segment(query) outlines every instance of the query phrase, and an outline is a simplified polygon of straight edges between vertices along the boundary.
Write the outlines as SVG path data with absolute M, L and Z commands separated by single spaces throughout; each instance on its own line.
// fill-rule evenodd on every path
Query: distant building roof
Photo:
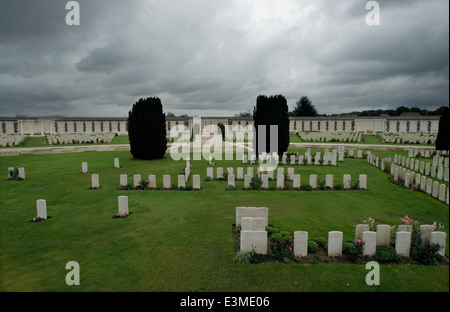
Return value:
M 421 116 L 420 113 L 416 112 L 404 112 L 399 116 L 404 117 L 419 117 Z
M 383 117 L 388 117 L 391 115 L 387 114 L 381 114 L 378 116 Z

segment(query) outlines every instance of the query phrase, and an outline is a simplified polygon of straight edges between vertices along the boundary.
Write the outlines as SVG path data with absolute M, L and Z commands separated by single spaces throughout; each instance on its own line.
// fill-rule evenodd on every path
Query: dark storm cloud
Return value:
M 26 114 L 30 115 L 125 116 L 133 103 L 141 97 L 160 96 L 166 111 L 199 115 L 230 115 L 252 109 L 259 94 L 284 94 L 291 108 L 302 95 L 308 95 L 321 113 L 339 113 L 363 109 L 394 108 L 402 105 L 433 109 L 448 104 L 449 5 L 447 0 L 415 1 L 378 1 L 381 8 L 381 26 L 366 26 L 365 21 L 367 1 L 285 0 L 276 2 L 267 0 L 215 1 L 206 0 L 184 1 L 124 1 L 116 0 L 78 1 L 81 9 L 81 26 L 65 25 L 65 1 L 50 0 L 38 1 L 2 0 L 0 4 L 0 115 Z

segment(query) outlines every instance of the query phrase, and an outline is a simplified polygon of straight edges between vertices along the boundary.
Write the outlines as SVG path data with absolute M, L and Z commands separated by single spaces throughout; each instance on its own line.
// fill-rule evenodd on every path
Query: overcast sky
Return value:
M 230 116 L 253 109 L 258 95 L 285 95 L 291 110 L 300 96 L 307 95 L 321 114 L 329 114 L 368 109 L 387 109 L 402 106 L 432 109 L 449 104 L 449 0 L 379 0 L 381 26 L 367 26 L 366 0 L 204 0 L 80 0 L 80 26 L 67 26 L 65 0 L 0 0 L 0 116 L 43 116 L 47 115 L 125 117 L 138 98 L 156 96 L 162 100 L 165 112 L 203 116 Z

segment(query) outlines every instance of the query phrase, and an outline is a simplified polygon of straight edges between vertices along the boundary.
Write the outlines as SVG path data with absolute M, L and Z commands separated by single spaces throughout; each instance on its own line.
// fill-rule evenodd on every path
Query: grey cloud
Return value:
M 370 27 L 364 24 L 366 1 L 356 0 L 335 1 L 315 0 L 298 1 L 298 19 L 279 17 L 258 22 L 252 19 L 254 9 L 260 2 L 194 0 L 187 2 L 178 0 L 160 1 L 80 0 L 82 26 L 70 27 L 65 24 L 65 2 L 56 0 L 36 1 L 19 1 L 5 0 L 0 3 L 0 114 L 39 114 L 125 116 L 133 103 L 140 97 L 160 96 L 167 111 L 200 115 L 228 115 L 252 109 L 259 94 L 284 94 L 291 108 L 302 95 L 308 95 L 321 113 L 340 113 L 370 107 L 394 108 L 401 105 L 433 108 L 448 104 L 448 52 L 448 0 L 380 1 L 382 26 Z M 277 6 L 288 5 L 278 1 Z

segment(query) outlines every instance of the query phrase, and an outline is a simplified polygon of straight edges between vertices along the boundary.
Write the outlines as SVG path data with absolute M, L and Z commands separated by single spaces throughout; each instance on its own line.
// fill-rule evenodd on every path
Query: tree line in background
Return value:
M 374 117 L 382 115 L 399 116 L 405 113 L 417 113 L 423 116 L 442 116 L 445 110 L 449 106 L 442 106 L 434 110 L 430 110 L 414 107 L 408 108 L 410 107 L 401 106 L 395 109 L 386 109 L 355 111 L 347 113 L 337 114 L 320 114 L 310 99 L 306 96 L 302 96 L 295 104 L 294 109 L 288 112 L 288 117 L 305 117 L 328 116 L 363 116 Z M 252 117 L 252 113 L 249 111 L 244 112 L 239 112 L 234 114 L 233 117 L 239 117 L 248 118 Z M 166 117 L 191 117 L 187 114 L 184 114 L 176 116 L 174 113 L 170 112 L 166 113 Z

